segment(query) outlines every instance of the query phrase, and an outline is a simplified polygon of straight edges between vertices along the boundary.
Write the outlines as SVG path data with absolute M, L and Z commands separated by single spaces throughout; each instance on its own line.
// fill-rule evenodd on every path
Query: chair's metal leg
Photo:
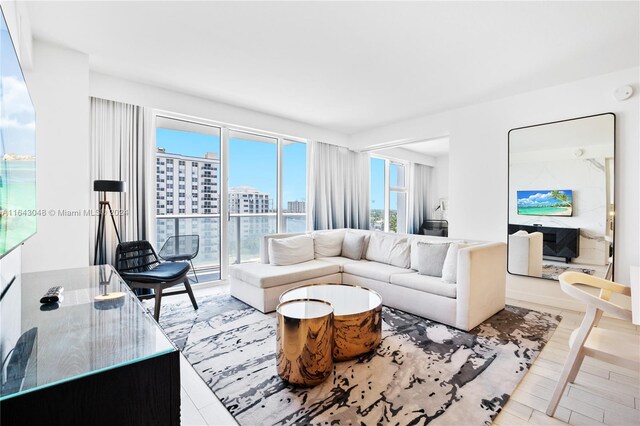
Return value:
M 188 277 L 185 277 L 184 285 L 194 308 L 195 310 L 199 309 L 193 293 Z
M 190 259 L 189 261 L 191 265 L 191 269 L 194 275 L 196 283 L 197 282 L 199 282 L 199 280 L 195 271 L 195 270 L 192 260 Z
M 157 322 L 159 322 L 159 320 L 161 305 L 162 291 L 161 289 L 160 289 L 153 290 L 156 292 L 155 297 L 154 317 Z

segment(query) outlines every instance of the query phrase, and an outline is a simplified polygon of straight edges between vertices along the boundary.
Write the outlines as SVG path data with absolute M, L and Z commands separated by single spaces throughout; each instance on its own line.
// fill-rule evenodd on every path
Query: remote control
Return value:
M 63 292 L 64 288 L 61 286 L 55 286 L 50 288 L 40 300 L 40 303 L 54 303 L 59 301 L 61 293 Z

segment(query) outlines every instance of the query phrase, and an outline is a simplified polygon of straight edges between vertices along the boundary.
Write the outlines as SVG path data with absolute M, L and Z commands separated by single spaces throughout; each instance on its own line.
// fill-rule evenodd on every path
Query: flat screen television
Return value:
M 4 14 L 0 12 L 1 17 L 0 28 L 0 259 L 35 233 L 37 224 L 36 197 L 36 159 L 35 112 L 20 65 L 17 53 L 8 29 Z
M 572 216 L 573 212 L 573 197 L 572 190 L 550 190 L 526 191 L 517 191 L 517 211 L 518 215 L 549 216 Z

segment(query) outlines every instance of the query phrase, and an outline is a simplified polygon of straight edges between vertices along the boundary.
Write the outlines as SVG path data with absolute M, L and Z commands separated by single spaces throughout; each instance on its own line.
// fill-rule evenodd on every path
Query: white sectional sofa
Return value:
M 260 263 L 250 263 L 230 266 L 229 279 L 231 295 L 265 313 L 275 310 L 280 296 L 285 290 L 308 283 L 340 283 L 364 286 L 380 293 L 384 305 L 395 308 L 468 331 L 505 307 L 506 244 L 474 241 L 463 241 L 459 239 L 416 235 L 407 235 L 350 229 L 346 230 L 316 231 L 309 234 L 278 234 L 263 236 Z M 443 243 L 456 243 L 454 252 L 446 258 L 448 282 L 438 276 L 423 275 L 417 271 L 428 261 L 419 257 L 427 245 L 422 243 L 438 244 Z M 351 239 L 360 235 L 364 236 L 365 241 L 361 261 L 345 257 L 335 248 L 319 247 L 319 241 L 338 241 L 348 233 Z M 282 257 L 283 249 L 291 242 L 290 256 L 296 257 L 303 251 L 307 252 L 309 239 L 305 237 L 293 239 L 302 235 L 309 235 L 314 238 L 315 252 L 308 261 L 280 266 L 290 260 Z M 279 259 L 273 259 L 278 252 Z

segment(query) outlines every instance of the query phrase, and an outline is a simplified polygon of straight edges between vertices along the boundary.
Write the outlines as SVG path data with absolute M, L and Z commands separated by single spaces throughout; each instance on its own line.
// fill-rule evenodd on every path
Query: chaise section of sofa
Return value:
M 366 236 L 362 259 L 353 259 L 338 255 L 334 256 L 316 255 L 314 259 L 286 266 L 270 265 L 269 250 L 269 240 L 298 236 L 303 234 L 283 234 L 267 235 L 262 238 L 260 262 L 230 266 L 229 279 L 231 295 L 263 312 L 275 311 L 281 294 L 288 289 L 301 285 L 315 283 L 339 283 L 364 286 L 381 293 L 384 305 L 395 308 L 468 331 L 505 307 L 506 244 L 469 241 L 441 237 L 393 234 L 376 231 L 350 230 L 314 231 L 314 241 L 332 241 L 347 232 Z M 457 253 L 456 282 L 448 282 L 442 278 L 420 274 L 417 270 L 417 245 L 424 242 L 433 244 L 446 243 L 463 243 Z M 373 236 L 375 243 L 369 251 L 368 243 Z M 323 244 L 322 251 L 328 250 Z

